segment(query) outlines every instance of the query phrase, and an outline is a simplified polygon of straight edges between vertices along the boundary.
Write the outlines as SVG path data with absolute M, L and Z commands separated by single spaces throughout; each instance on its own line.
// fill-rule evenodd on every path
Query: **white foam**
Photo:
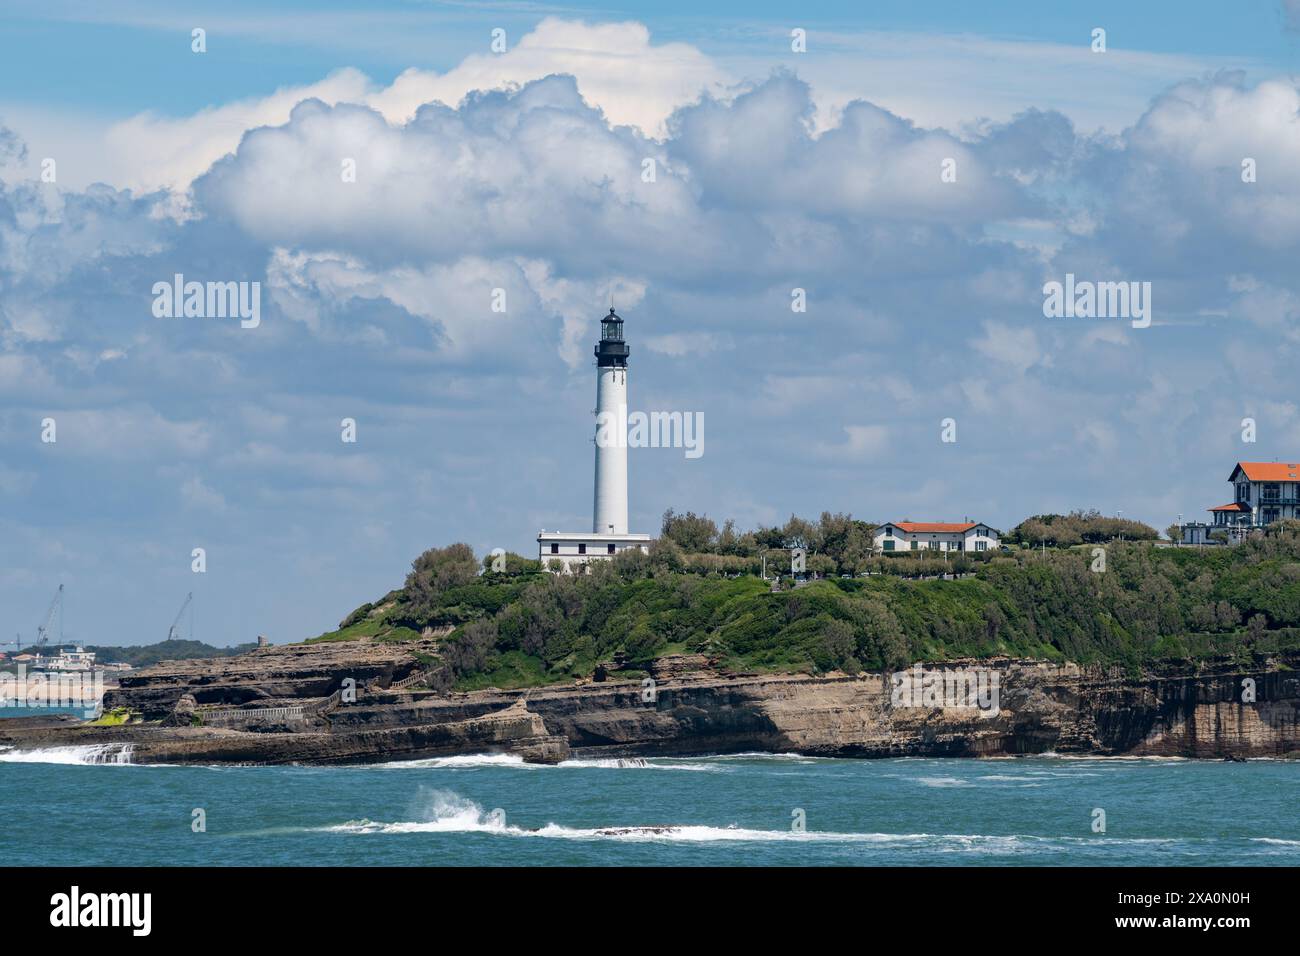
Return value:
M 429 768 L 466 769 L 486 767 L 507 767 L 523 769 L 530 769 L 542 766 L 525 762 L 522 757 L 514 754 L 485 754 L 462 755 L 390 761 L 369 765 L 361 765 L 365 767 L 387 769 L 425 769 Z
M 0 762 L 21 763 L 38 763 L 72 765 L 127 765 L 132 764 L 133 744 L 111 744 L 82 745 L 24 750 L 7 750 L 0 754 Z
M 435 791 L 429 794 L 425 819 L 391 822 L 362 819 L 312 829 L 319 832 L 359 835 L 398 835 L 428 833 L 483 833 L 508 837 L 679 843 L 754 842 L 828 843 L 886 845 L 912 845 L 945 851 L 1006 852 L 1028 851 L 1030 843 L 1050 838 L 1010 836 L 911 833 L 903 834 L 820 831 L 764 830 L 740 827 L 735 825 L 667 824 L 590 827 L 571 827 L 552 822 L 538 828 L 526 828 L 510 824 L 503 814 L 487 812 L 478 804 L 449 791 Z
M 631 758 L 597 758 L 589 759 L 577 758 L 561 762 L 558 766 L 564 768 L 638 769 L 707 772 L 727 772 L 727 768 L 698 762 L 679 762 L 666 758 L 652 760 L 633 757 Z
M 915 780 L 925 786 L 934 787 L 969 787 L 975 785 L 968 781 L 953 777 L 920 777 Z
M 753 752 L 745 752 L 741 753 L 712 755 L 708 759 L 719 760 L 753 760 L 786 761 L 806 763 L 812 763 L 817 761 L 836 758 L 825 758 L 813 757 L 797 753 Z

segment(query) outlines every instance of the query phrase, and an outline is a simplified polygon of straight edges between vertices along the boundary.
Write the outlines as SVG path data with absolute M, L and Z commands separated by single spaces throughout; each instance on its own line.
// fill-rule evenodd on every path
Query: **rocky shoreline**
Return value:
M 1246 665 L 1226 660 L 1167 665 L 1135 675 L 1111 668 L 1008 659 L 942 662 L 933 668 L 974 668 L 997 677 L 997 713 L 944 705 L 900 706 L 887 673 L 820 676 L 722 673 L 701 656 L 662 657 L 650 667 L 650 681 L 612 671 L 601 680 L 512 691 L 441 692 L 427 687 L 432 644 L 355 641 L 259 648 L 237 657 L 163 663 L 132 674 L 105 697 L 105 709 L 126 708 L 132 721 L 110 727 L 55 717 L 0 720 L 0 745 L 21 750 L 91 745 L 129 754 L 132 763 L 332 764 L 372 762 L 494 752 L 514 754 L 529 762 L 555 763 L 571 757 L 641 757 L 763 752 L 839 757 L 982 757 L 1042 754 L 1237 759 L 1300 757 L 1300 655 L 1261 659 Z M 1242 689 L 1253 680 L 1253 696 Z

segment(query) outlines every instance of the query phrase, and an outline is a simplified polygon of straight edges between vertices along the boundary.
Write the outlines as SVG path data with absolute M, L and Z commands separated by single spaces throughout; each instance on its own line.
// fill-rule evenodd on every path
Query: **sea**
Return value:
M 832 759 L 755 753 L 663 759 L 574 759 L 556 766 L 528 765 L 509 755 L 462 756 L 344 767 L 134 766 L 129 750 L 81 747 L 32 752 L 0 751 L 0 856 L 9 866 L 186 865 L 440 866 L 503 865 L 737 866 L 1300 865 L 1300 762 L 1266 760 L 1234 763 L 1172 759 L 1042 757 L 997 759 Z

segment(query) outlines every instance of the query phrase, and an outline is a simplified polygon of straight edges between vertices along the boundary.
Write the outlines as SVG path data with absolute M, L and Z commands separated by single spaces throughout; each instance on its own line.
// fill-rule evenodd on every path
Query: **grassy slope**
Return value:
M 706 652 L 736 670 L 820 672 L 831 669 L 883 669 L 913 661 L 1004 654 L 1053 660 L 1104 661 L 1133 666 L 1160 659 L 1248 653 L 1300 647 L 1300 538 L 1222 549 L 1157 549 L 1145 544 L 1110 545 L 1105 573 L 1093 573 L 1091 548 L 1025 553 L 985 563 L 974 577 L 956 581 L 914 581 L 893 577 L 821 580 L 795 590 L 773 593 L 757 577 L 725 578 L 661 572 L 627 582 L 611 572 L 578 579 L 534 573 L 483 576 L 471 584 L 444 591 L 433 611 L 414 621 L 402 592 L 349 626 L 316 640 L 344 640 L 365 634 L 396 640 L 411 638 L 426 624 L 456 626 L 451 642 L 466 640 L 468 622 L 490 621 L 486 660 L 455 672 L 458 688 L 532 686 L 590 675 L 596 664 L 621 654 L 633 667 L 667 652 Z

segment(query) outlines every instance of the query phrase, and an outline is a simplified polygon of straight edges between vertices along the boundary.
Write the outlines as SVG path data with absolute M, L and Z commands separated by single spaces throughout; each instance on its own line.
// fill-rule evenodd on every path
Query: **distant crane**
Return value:
M 55 614 L 58 613 L 60 622 L 59 631 L 61 644 L 63 637 L 63 626 L 62 599 L 64 586 L 60 584 L 52 600 L 42 623 L 37 629 L 37 637 L 34 643 L 29 643 L 29 647 L 44 647 L 48 642 Z M 14 642 L 4 642 L 1 646 L 15 646 L 20 653 L 23 645 L 20 632 Z
M 167 639 L 170 640 L 178 638 L 178 627 L 185 612 L 192 602 L 192 591 L 187 595 L 177 614 L 175 619 L 169 629 Z M 193 618 L 191 614 L 190 638 L 193 639 Z
M 57 589 L 46 615 L 44 624 L 37 628 L 37 638 L 35 646 L 40 647 L 47 644 L 54 617 L 57 611 L 59 617 L 60 641 L 62 641 L 63 623 L 62 602 L 64 587 L 61 583 Z

